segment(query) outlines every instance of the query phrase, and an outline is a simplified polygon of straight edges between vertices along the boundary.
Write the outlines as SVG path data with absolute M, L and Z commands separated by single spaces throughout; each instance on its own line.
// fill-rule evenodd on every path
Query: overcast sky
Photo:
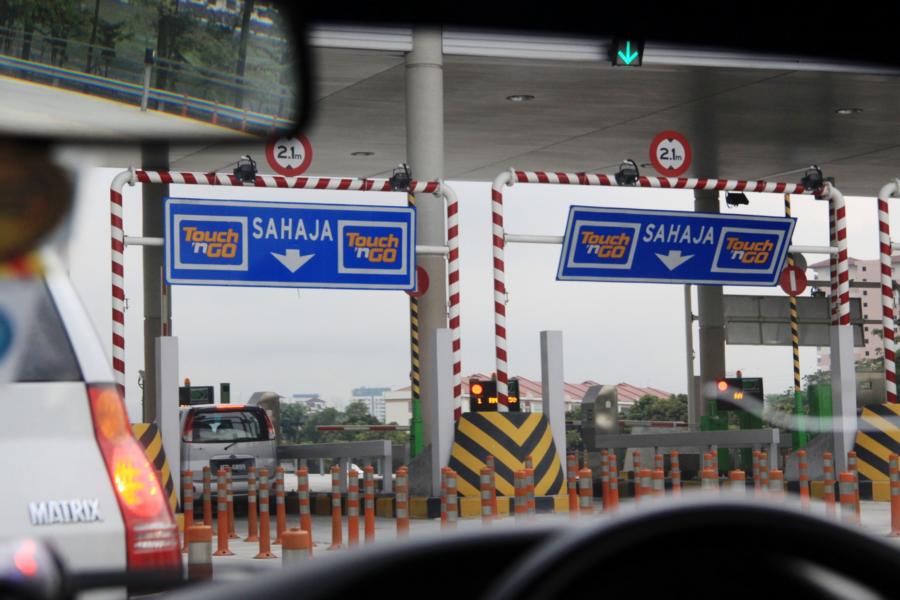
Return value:
M 408 296 L 404 292 L 177 286 L 172 293 L 173 327 L 180 344 L 180 375 L 201 386 L 230 381 L 234 401 L 245 401 L 254 391 L 271 390 L 284 395 L 319 392 L 327 401 L 343 404 L 356 386 L 408 386 L 409 360 Z M 682 285 L 555 282 L 560 246 L 515 244 L 507 246 L 509 372 L 540 379 L 539 331 L 553 328 L 563 331 L 566 381 L 626 382 L 682 394 L 687 390 Z M 462 358 L 464 374 L 494 371 L 490 184 L 450 181 L 460 198 Z M 69 271 L 109 355 L 111 335 L 109 185 L 117 169 L 83 169 L 77 183 L 77 201 L 68 248 Z M 518 184 L 506 191 L 505 220 L 508 233 L 562 235 L 570 204 L 664 209 L 693 210 L 692 192 Z M 172 185 L 170 195 L 182 197 L 404 205 L 405 195 Z M 132 415 L 139 415 L 138 371 L 143 363 L 141 248 L 126 249 L 126 351 L 128 408 Z M 792 385 L 791 347 L 727 347 L 727 370 L 765 377 L 766 392 L 778 392 Z M 877 216 L 874 198 L 847 198 L 850 255 L 862 259 L 877 259 Z M 827 203 L 798 195 L 793 202 L 793 213 L 798 219 L 793 244 L 827 245 Z M 783 214 L 782 195 L 749 194 L 750 206 L 731 210 L 736 214 Z M 125 189 L 125 235 L 141 234 L 140 185 Z M 815 348 L 802 347 L 801 362 L 803 374 L 815 370 Z M 725 293 L 782 294 L 779 288 L 728 287 Z M 810 264 L 825 256 L 807 256 Z M 900 232 L 900 218 L 891 225 Z

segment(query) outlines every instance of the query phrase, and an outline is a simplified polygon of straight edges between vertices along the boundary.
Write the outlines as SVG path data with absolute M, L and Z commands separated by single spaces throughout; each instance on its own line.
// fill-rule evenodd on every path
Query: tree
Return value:
M 380 423 L 376 418 L 370 415 L 368 407 L 363 401 L 354 401 L 348 405 L 344 412 L 344 420 L 345 424 L 359 424 L 372 425 Z
M 584 442 L 581 434 L 582 416 L 582 407 L 579 403 L 573 409 L 566 412 L 565 419 L 566 423 L 574 423 L 575 427 L 566 427 L 566 445 L 565 452 L 567 454 L 575 450 L 584 450 Z M 558 449 L 558 451 L 562 451 L 563 449 Z
M 286 404 L 281 404 L 280 411 L 280 427 L 282 435 L 282 439 L 287 442 L 299 443 L 302 439 L 303 435 L 303 428 L 305 423 L 309 418 L 308 408 L 301 404 Z
M 628 420 L 659 421 L 687 421 L 688 416 L 687 405 L 687 396 L 683 394 L 678 394 L 665 399 L 650 395 L 643 396 L 630 407 L 621 412 L 623 417 Z

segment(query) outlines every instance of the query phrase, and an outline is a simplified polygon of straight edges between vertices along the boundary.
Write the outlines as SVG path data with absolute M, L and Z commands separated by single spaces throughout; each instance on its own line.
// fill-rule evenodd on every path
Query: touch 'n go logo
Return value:
M 408 254 L 409 237 L 408 224 L 403 222 L 389 222 L 338 220 L 338 229 L 340 242 L 339 251 L 339 273 L 370 274 L 377 273 L 384 274 L 406 274 L 410 262 Z
M 571 257 L 570 266 L 604 268 L 628 268 L 632 261 L 640 226 L 632 223 L 602 222 L 584 222 L 577 225 L 574 234 L 574 251 Z
M 247 270 L 247 217 L 232 217 L 176 215 L 174 226 L 176 238 L 175 249 L 175 268 L 183 268 L 213 270 Z
M 720 232 L 712 272 L 751 273 L 772 273 L 777 266 L 776 259 L 781 256 L 782 247 L 785 242 L 785 234 L 781 231 L 738 228 L 734 227 L 726 227 Z

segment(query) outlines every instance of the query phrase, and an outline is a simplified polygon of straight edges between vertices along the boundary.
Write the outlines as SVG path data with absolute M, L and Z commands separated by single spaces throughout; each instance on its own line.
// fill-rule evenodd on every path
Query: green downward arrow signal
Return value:
M 631 52 L 631 45 L 630 41 L 626 41 L 626 48 L 624 53 L 620 50 L 617 54 L 620 59 L 627 65 L 630 65 L 639 55 L 638 51 Z

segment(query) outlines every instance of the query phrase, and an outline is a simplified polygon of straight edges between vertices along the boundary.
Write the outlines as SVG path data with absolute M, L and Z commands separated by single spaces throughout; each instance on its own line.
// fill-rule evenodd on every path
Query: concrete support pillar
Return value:
M 442 31 L 438 28 L 424 26 L 413 29 L 413 49 L 406 57 L 406 114 L 407 158 L 413 178 L 421 181 L 442 179 L 444 172 Z M 433 395 L 437 387 L 435 368 L 438 363 L 432 353 L 433 343 L 428 343 L 437 330 L 448 328 L 447 269 L 445 258 L 439 256 L 417 257 L 417 265 L 423 267 L 429 275 L 430 289 L 419 300 L 418 320 L 421 341 L 420 352 L 423 428 L 425 444 L 433 443 L 440 434 L 434 429 L 440 426 L 432 420 L 438 413 L 437 398 Z M 440 246 L 446 243 L 445 209 L 443 201 L 431 194 L 420 194 L 416 196 L 417 219 L 416 232 L 418 244 Z M 445 464 L 433 466 L 439 470 Z M 416 468 L 414 460 L 409 468 Z M 411 472 L 411 481 L 417 478 Z
M 710 398 L 716 378 L 726 376 L 725 352 L 724 302 L 722 286 L 697 285 L 698 297 L 699 331 L 699 349 L 701 388 L 704 401 L 700 405 L 700 416 L 706 415 L 708 411 L 706 400 Z M 694 190 L 695 203 L 694 207 L 696 212 L 719 213 L 718 191 Z
M 449 464 L 453 440 L 454 424 L 453 419 L 453 379 L 452 334 L 449 328 L 437 329 L 428 339 L 425 344 L 433 358 L 432 369 L 434 374 L 432 386 L 423 388 L 423 391 L 431 401 L 425 403 L 423 413 L 424 421 L 432 423 L 431 436 L 426 439 L 426 451 L 430 451 L 431 497 L 440 496 L 441 469 Z
M 831 375 L 834 440 L 833 456 L 836 473 L 847 471 L 847 453 L 853 449 L 857 427 L 856 379 L 853 340 L 853 330 L 851 326 L 832 326 L 830 331 L 831 335 Z
M 163 303 L 163 248 L 154 246 L 142 246 L 144 310 L 144 342 L 143 421 L 148 423 L 156 420 L 157 391 L 156 384 L 155 342 L 158 337 L 164 334 L 164 323 L 166 326 L 165 335 L 172 335 L 169 326 L 171 315 L 171 306 L 169 302 Z M 144 237 L 164 237 L 164 213 L 163 200 L 168 194 L 169 185 L 154 184 L 142 186 L 142 220 Z M 144 170 L 165 170 L 169 169 L 168 144 L 145 144 L 141 146 L 141 165 Z
M 540 335 L 541 347 L 542 393 L 543 413 L 548 419 L 557 452 L 561 458 L 566 453 L 565 404 L 563 360 L 563 340 L 561 331 L 541 331 Z M 564 462 L 560 467 L 565 469 Z
M 180 498 L 181 492 L 181 459 L 180 455 L 181 443 L 179 393 L 179 362 L 178 339 L 174 337 L 155 337 L 153 355 L 157 364 L 155 386 L 157 391 L 154 409 L 163 447 L 169 466 L 176 492 Z

